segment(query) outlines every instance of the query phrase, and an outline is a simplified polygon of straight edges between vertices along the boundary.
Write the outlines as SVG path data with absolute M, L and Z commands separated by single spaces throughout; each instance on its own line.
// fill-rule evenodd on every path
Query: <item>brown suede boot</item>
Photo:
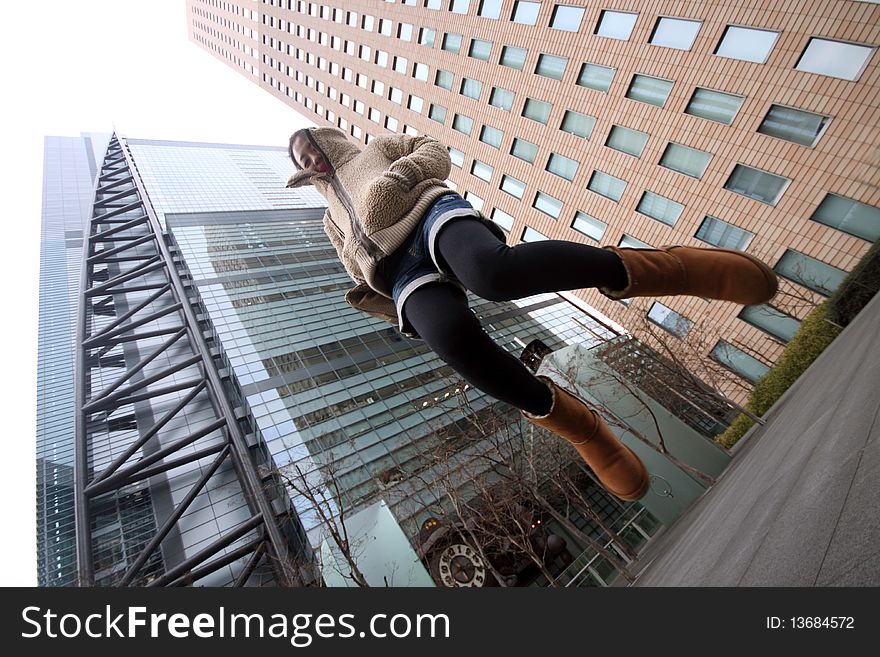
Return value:
M 530 422 L 547 429 L 563 438 L 572 444 L 606 489 L 623 500 L 637 500 L 644 496 L 649 486 L 649 475 L 644 465 L 637 455 L 617 438 L 598 414 L 577 397 L 560 387 L 547 377 L 539 376 L 550 388 L 553 400 L 549 414 L 537 416 L 521 410 L 522 415 Z
M 778 281 L 776 274 L 764 263 L 753 256 L 737 250 L 680 246 L 666 246 L 659 249 L 642 249 L 605 246 L 606 249 L 614 251 L 622 260 L 628 276 L 629 285 L 624 290 L 612 291 L 606 288 L 598 288 L 601 293 L 612 299 L 647 296 L 690 295 L 719 300 L 731 301 L 745 305 L 761 304 L 770 300 L 777 293 Z

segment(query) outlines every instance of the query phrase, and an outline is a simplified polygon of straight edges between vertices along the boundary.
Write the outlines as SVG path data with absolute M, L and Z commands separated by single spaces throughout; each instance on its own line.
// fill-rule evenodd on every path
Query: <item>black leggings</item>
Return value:
M 440 230 L 435 247 L 441 264 L 445 264 L 470 291 L 486 300 L 505 301 L 542 293 L 593 287 L 607 287 L 613 290 L 624 289 L 628 283 L 621 259 L 612 251 L 568 241 L 550 240 L 521 244 L 511 247 L 500 241 L 481 221 L 471 218 L 459 218 L 449 222 Z M 450 284 L 432 283 L 416 289 L 406 300 L 404 310 L 406 317 L 431 349 L 473 386 L 497 399 L 534 414 L 546 415 L 551 405 L 551 392 L 521 361 L 492 340 L 482 327 L 459 290 Z

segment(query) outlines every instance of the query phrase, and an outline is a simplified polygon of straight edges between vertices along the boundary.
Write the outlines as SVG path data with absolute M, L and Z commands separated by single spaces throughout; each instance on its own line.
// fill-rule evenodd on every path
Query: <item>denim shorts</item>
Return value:
M 409 295 L 420 286 L 436 281 L 447 282 L 458 286 L 466 296 L 466 288 L 449 269 L 444 269 L 438 261 L 435 245 L 437 236 L 441 227 L 451 220 L 463 216 L 480 216 L 471 204 L 455 192 L 450 191 L 437 198 L 427 210 L 406 240 L 396 251 L 388 256 L 385 263 L 385 272 L 392 285 L 392 296 L 397 311 L 399 330 L 405 335 L 418 338 L 418 334 L 409 322 L 405 321 L 403 311 L 404 304 Z

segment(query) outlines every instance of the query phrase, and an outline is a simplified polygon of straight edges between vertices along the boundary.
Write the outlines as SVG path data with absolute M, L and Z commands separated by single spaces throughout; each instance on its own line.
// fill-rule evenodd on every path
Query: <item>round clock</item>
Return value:
M 465 544 L 454 544 L 445 548 L 438 558 L 437 568 L 440 579 L 446 587 L 483 587 L 486 582 L 486 570 L 484 562 L 476 550 Z

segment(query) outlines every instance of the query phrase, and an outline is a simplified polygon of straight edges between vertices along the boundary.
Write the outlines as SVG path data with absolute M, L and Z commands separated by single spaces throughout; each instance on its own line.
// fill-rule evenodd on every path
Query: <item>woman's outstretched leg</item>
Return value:
M 545 415 L 551 407 L 551 390 L 543 383 L 519 360 L 491 339 L 468 306 L 466 298 L 458 288 L 446 283 L 431 283 L 418 288 L 407 298 L 403 310 L 407 318 L 419 334 L 437 355 L 454 369 L 471 385 L 495 398 L 537 415 Z

